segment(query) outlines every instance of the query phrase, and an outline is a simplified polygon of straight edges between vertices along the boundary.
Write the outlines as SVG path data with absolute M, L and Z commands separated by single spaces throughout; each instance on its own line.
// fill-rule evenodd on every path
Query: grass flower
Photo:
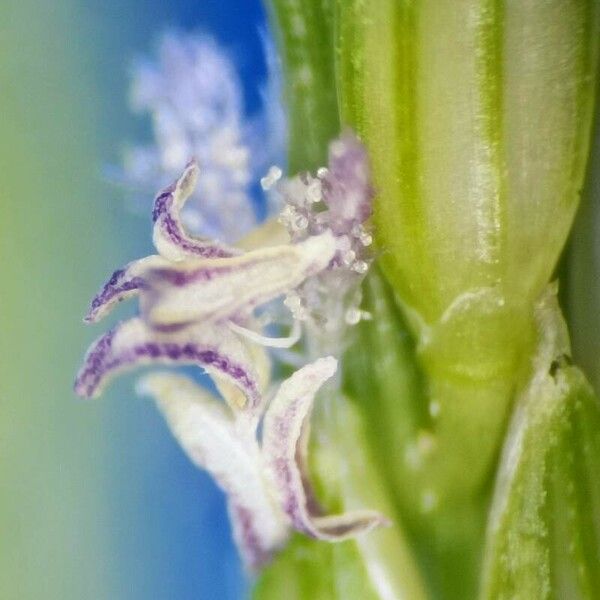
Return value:
M 142 364 L 168 362 L 199 365 L 219 375 L 240 389 L 251 406 L 257 407 L 261 397 L 258 376 L 245 341 L 227 325 L 231 322 L 242 327 L 250 322 L 252 313 L 255 308 L 297 287 L 307 278 L 328 267 L 335 251 L 333 236 L 326 232 L 300 243 L 277 246 L 245 252 L 187 234 L 178 214 L 194 187 L 199 168 L 192 162 L 176 183 L 157 196 L 154 207 L 154 243 L 160 253 L 134 262 L 115 272 L 93 300 L 85 320 L 93 322 L 101 318 L 121 300 L 138 294 L 140 301 L 140 316 L 121 323 L 98 339 L 90 349 L 76 381 L 76 391 L 83 396 L 96 396 L 111 375 Z
M 313 181 L 322 186 L 310 205 L 323 204 L 321 212 L 307 211 L 307 227 L 295 230 L 289 242 L 246 251 L 188 233 L 179 215 L 196 187 L 199 169 L 193 160 L 180 177 L 155 198 L 153 240 L 158 254 L 137 260 L 116 271 L 93 300 L 85 320 L 91 323 L 101 319 L 122 300 L 138 296 L 140 315 L 120 323 L 93 343 L 76 378 L 75 391 L 85 397 L 97 396 L 113 375 L 147 364 L 198 365 L 212 377 L 226 404 L 189 379 L 170 373 L 153 373 L 142 380 L 138 390 L 155 397 L 175 436 L 194 463 L 209 472 L 227 495 L 234 535 L 246 566 L 252 571 L 262 565 L 295 529 L 317 539 L 339 541 L 382 525 L 387 521 L 376 511 L 356 510 L 332 516 L 324 514 L 309 483 L 306 458 L 310 416 L 316 393 L 337 370 L 337 360 L 330 356 L 317 359 L 300 368 L 281 384 L 272 401 L 268 402 L 269 362 L 263 346 L 290 346 L 298 340 L 298 335 L 275 339 L 263 336 L 255 310 L 281 296 L 298 297 L 323 296 L 351 275 L 354 285 L 363 272 L 344 259 L 352 244 L 365 246 L 364 231 L 356 232 L 370 213 L 370 191 L 365 151 L 350 132 L 332 145 L 332 162 L 318 179 L 303 179 L 303 195 L 287 196 L 289 203 L 311 193 Z M 306 319 L 297 306 L 291 313 L 296 324 Z M 311 300 L 311 316 L 321 305 Z M 291 189 L 296 183 L 286 181 L 282 189 Z M 348 283 L 343 294 L 332 297 L 342 303 Z M 326 273 L 335 279 L 327 284 Z

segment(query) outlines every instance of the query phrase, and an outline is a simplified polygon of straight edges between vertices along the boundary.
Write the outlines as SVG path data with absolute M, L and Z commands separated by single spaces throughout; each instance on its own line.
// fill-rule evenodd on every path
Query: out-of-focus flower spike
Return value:
M 283 509 L 291 520 L 294 528 L 316 538 L 331 541 L 343 540 L 387 523 L 386 519 L 379 513 L 367 510 L 350 512 L 342 515 L 324 516 L 316 513 L 311 491 L 307 486 L 307 476 L 305 472 L 306 430 L 315 396 L 320 388 L 336 372 L 337 362 L 332 356 L 318 360 L 300 369 L 282 384 L 265 416 L 263 435 L 263 455 Z
M 150 115 L 154 137 L 152 145 L 131 148 L 125 155 L 125 180 L 136 195 L 159 189 L 176 177 L 189 157 L 195 156 L 204 174 L 181 216 L 190 232 L 223 240 L 229 243 L 236 241 L 256 225 L 256 217 L 251 194 L 251 183 L 260 176 L 253 169 L 254 157 L 263 154 L 266 136 L 262 131 L 247 127 L 242 85 L 234 63 L 228 52 L 210 36 L 172 31 L 161 36 L 155 57 L 149 60 L 137 61 L 132 71 L 131 102 L 133 110 Z
M 122 268 L 114 272 L 110 278 L 91 302 L 89 310 L 83 320 L 88 323 L 94 323 L 100 320 L 113 309 L 116 304 L 134 296 L 144 287 L 144 276 L 149 268 L 163 268 L 168 267 L 170 263 L 160 255 L 152 255 L 141 259 L 133 261 Z
M 327 232 L 296 244 L 266 248 L 249 252 L 240 256 L 220 259 L 216 258 L 205 262 L 187 262 L 164 269 L 149 270 L 147 279 L 148 289 L 141 297 L 141 307 L 144 317 L 152 324 L 163 326 L 208 320 L 214 322 L 242 312 L 247 313 L 254 308 L 295 288 L 307 278 L 325 269 L 333 258 L 336 250 L 334 237 Z
M 185 377 L 163 373 L 157 373 L 144 377 L 138 387 L 139 391 L 155 398 L 175 437 L 191 460 L 198 466 L 208 471 L 227 496 L 235 539 L 247 568 L 254 571 L 270 558 L 272 552 L 286 540 L 288 530 L 286 517 L 273 502 L 260 469 L 259 448 L 254 438 L 240 437 L 235 421 L 225 407 L 207 392 Z
M 222 379 L 243 391 L 244 405 L 234 408 L 252 411 L 259 408 L 261 401 L 258 376 L 246 348 L 233 334 L 227 336 L 227 330 L 209 325 L 193 326 L 173 331 L 157 331 L 151 328 L 139 317 L 121 323 L 98 339 L 90 348 L 75 381 L 75 392 L 84 397 L 97 397 L 106 383 L 114 376 L 124 371 L 148 364 L 192 364 L 202 367 L 214 377 Z
M 240 254 L 237 249 L 212 241 L 192 236 L 187 233 L 180 217 L 180 213 L 187 200 L 195 189 L 198 178 L 199 168 L 196 162 L 193 160 L 188 163 L 181 176 L 171 185 L 158 194 L 155 200 L 152 216 L 154 224 L 153 237 L 154 244 L 159 253 L 165 258 L 172 261 L 179 261 L 190 258 L 205 258 L 228 257 Z

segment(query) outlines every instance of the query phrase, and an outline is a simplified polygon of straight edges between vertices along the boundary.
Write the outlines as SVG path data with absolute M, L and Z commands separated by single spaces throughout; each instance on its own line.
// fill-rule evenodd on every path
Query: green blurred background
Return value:
M 113 244 L 111 213 L 107 209 L 106 188 L 98 178 L 99 160 L 108 140 L 106 122 L 102 128 L 102 99 L 95 71 L 101 67 L 99 54 L 91 51 L 88 44 L 92 24 L 78 17 L 76 3 L 64 1 L 45 4 L 28 0 L 0 7 L 0 171 L 2 178 L 0 226 L 0 490 L 0 598 L 94 598 L 111 597 L 113 585 L 107 523 L 109 506 L 106 461 L 110 440 L 106 422 L 111 402 L 85 405 L 75 400 L 70 390 L 73 372 L 88 336 L 79 319 L 90 291 L 96 287 L 99 273 L 118 261 L 123 250 Z
M 136 598 L 238 598 L 244 584 L 230 538 L 221 496 L 207 476 L 189 466 L 148 401 L 133 397 L 130 379 L 117 383 L 101 401 L 87 403 L 75 398 L 70 388 L 85 347 L 106 325 L 85 329 L 81 320 L 90 297 L 113 269 L 150 249 L 149 218 L 127 213 L 122 191 L 105 180 L 102 168 L 118 161 L 121 144 L 136 140 L 147 125 L 134 120 L 127 109 L 128 63 L 137 54 L 151 52 L 153 42 L 166 26 L 204 26 L 245 56 L 241 75 L 249 80 L 263 69 L 257 26 L 265 21 L 259 3 L 60 0 L 5 0 L 0 3 L 0 321 L 0 599 L 5 600 Z

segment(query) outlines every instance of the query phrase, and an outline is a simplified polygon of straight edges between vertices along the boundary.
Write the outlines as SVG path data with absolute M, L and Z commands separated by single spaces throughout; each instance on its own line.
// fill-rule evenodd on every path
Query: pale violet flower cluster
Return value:
M 305 324 L 309 354 L 318 355 L 324 352 L 341 353 L 346 328 L 368 318 L 369 314 L 361 310 L 360 284 L 372 261 L 370 250 L 372 238 L 367 222 L 371 214 L 373 191 L 371 187 L 369 166 L 365 148 L 351 131 L 347 131 L 329 145 L 329 166 L 320 168 L 315 175 L 303 173 L 292 178 L 280 180 L 281 171 L 273 167 L 262 181 L 263 188 L 279 199 L 276 203 L 283 207 L 278 220 L 287 230 L 292 241 L 297 243 L 327 231 L 334 235 L 336 251 L 330 268 L 307 280 L 300 286 L 288 294 L 285 303 L 296 318 Z
M 138 191 L 146 197 L 175 179 L 192 156 L 196 159 L 203 173 L 182 217 L 190 231 L 231 242 L 238 239 L 256 225 L 256 217 L 251 198 L 251 185 L 270 162 L 277 160 L 283 146 L 285 125 L 277 85 L 277 62 L 267 40 L 264 44 L 269 74 L 263 93 L 264 110 L 251 120 L 245 117 L 242 86 L 234 64 L 226 52 L 210 36 L 171 32 L 161 36 L 156 61 L 138 61 L 133 69 L 130 101 L 134 112 L 150 115 L 154 139 L 150 144 L 134 146 L 125 152 L 124 177 L 127 186 Z
M 298 337 L 270 339 L 264 335 L 256 310 L 283 297 L 305 297 L 317 313 L 317 299 L 307 299 L 312 289 L 323 298 L 329 276 L 333 285 L 353 274 L 352 286 L 364 273 L 356 261 L 367 260 L 364 221 L 369 214 L 371 193 L 364 149 L 351 133 L 332 143 L 329 169 L 319 174 L 321 212 L 308 215 L 315 223 L 281 242 L 260 234 L 263 242 L 250 250 L 190 235 L 179 215 L 197 186 L 199 167 L 191 161 L 179 178 L 155 198 L 153 240 L 158 253 L 132 262 L 115 272 L 93 300 L 86 321 L 97 322 L 119 302 L 136 296 L 139 300 L 139 315 L 117 325 L 93 343 L 76 378 L 75 391 L 85 397 L 97 396 L 112 376 L 137 366 L 162 364 L 199 366 L 211 376 L 224 403 L 189 379 L 172 373 L 152 373 L 141 381 L 139 390 L 155 397 L 177 439 L 194 463 L 208 471 L 226 494 L 235 538 L 247 568 L 256 570 L 284 543 L 292 529 L 323 540 L 336 541 L 368 531 L 387 522 L 378 512 L 362 510 L 331 516 L 325 515 L 315 500 L 306 470 L 310 412 L 317 392 L 336 372 L 337 360 L 331 356 L 321 356 L 304 365 L 279 385 L 273 399 L 269 402 L 270 364 L 264 346 L 291 346 Z M 321 312 L 326 318 L 332 308 L 325 305 Z M 337 291 L 332 290 L 336 301 L 345 301 Z M 293 311 L 296 322 L 305 317 Z M 354 248 L 355 255 L 350 262 L 348 252 Z M 303 178 L 303 185 L 310 186 L 313 181 Z

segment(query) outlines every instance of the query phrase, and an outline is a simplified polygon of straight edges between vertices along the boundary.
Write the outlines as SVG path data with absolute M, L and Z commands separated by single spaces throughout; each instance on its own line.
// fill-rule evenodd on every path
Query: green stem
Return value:
M 427 595 L 409 543 L 405 539 L 402 522 L 389 496 L 389 489 L 383 482 L 379 465 L 371 460 L 365 437 L 362 414 L 344 398 L 340 396 L 332 399 L 335 403 L 334 409 L 327 433 L 329 443 L 320 445 L 321 463 L 320 478 L 330 486 L 336 487 L 341 510 L 351 510 L 369 507 L 379 511 L 390 519 L 390 526 L 379 529 L 359 538 L 354 542 L 358 556 L 364 568 L 366 577 L 377 598 L 409 598 L 413 600 L 425 600 Z M 349 588 L 339 588 L 338 598 L 349 598 Z M 336 577 L 341 581 L 348 578 L 341 564 Z
M 433 475 L 431 461 L 436 455 L 440 437 L 432 432 L 432 419 L 427 410 L 427 383 L 419 364 L 415 341 L 385 279 L 375 269 L 365 281 L 363 306 L 373 317 L 371 321 L 364 321 L 358 326 L 350 348 L 344 358 L 345 389 L 362 410 L 366 432 L 379 468 L 389 486 L 397 511 L 397 516 L 408 532 L 434 597 L 473 597 L 477 584 L 480 562 L 480 549 L 484 530 L 487 493 L 463 502 L 450 502 L 439 496 L 441 474 Z M 463 482 L 463 473 L 453 472 L 456 486 Z M 451 456 L 439 468 L 456 464 Z
M 597 238 L 600 230 L 600 106 L 596 108 L 595 129 L 586 183 L 582 197 L 582 205 L 575 221 L 567 253 L 563 263 L 567 281 L 561 281 L 561 292 L 566 298 L 565 304 L 566 316 L 570 328 L 575 362 L 580 365 L 590 380 L 597 394 L 600 393 L 600 312 L 598 308 L 600 304 L 600 255 Z
M 376 237 L 382 251 L 381 264 L 400 301 L 417 340 L 417 358 L 424 375 L 438 451 L 427 468 L 441 500 L 460 501 L 481 492 L 492 471 L 514 394 L 532 349 L 533 304 L 551 275 L 569 229 L 578 200 L 588 144 L 597 39 L 597 3 L 592 0 L 528 0 L 520 2 L 493 0 L 385 0 L 375 3 L 338 1 L 336 19 L 338 94 L 344 122 L 356 127 L 369 147 L 377 191 L 374 221 Z
M 600 593 L 600 577 L 598 572 L 600 529 L 600 405 L 581 372 L 570 364 L 568 334 L 553 291 L 549 290 L 537 306 L 538 341 L 530 380 L 519 395 L 502 456 L 490 517 L 481 598 L 487 600 L 508 597 L 517 599 L 544 598 L 595 599 Z
M 423 386 L 401 390 L 402 385 L 379 384 L 377 405 L 386 415 L 392 434 L 385 436 L 386 423 L 380 423 L 373 443 L 383 453 L 387 444 L 390 478 L 416 539 L 425 539 L 425 561 L 432 552 L 440 562 L 439 587 L 444 597 L 473 597 L 487 496 L 514 395 L 528 374 L 530 358 L 535 348 L 534 304 L 551 275 L 574 216 L 587 155 L 598 37 L 598 3 L 593 0 L 521 0 L 420 0 L 338 1 L 336 7 L 336 73 L 342 124 L 355 126 L 369 148 L 377 192 L 374 220 L 376 239 L 382 251 L 380 263 L 415 339 L 400 360 L 390 360 L 390 348 L 400 347 L 379 331 L 385 321 L 398 334 L 398 321 L 375 310 L 368 347 L 383 349 L 365 358 L 378 381 L 396 381 L 399 367 L 402 382 L 408 360 Z M 402 463 L 420 447 L 427 448 L 427 456 L 417 456 L 415 470 Z M 403 392 L 430 410 L 430 419 L 401 397 Z M 438 504 L 425 515 L 423 505 Z M 461 567 L 461 578 L 451 573 Z
M 326 163 L 327 144 L 339 133 L 339 122 L 337 100 L 334 83 L 333 56 L 333 13 L 329 0 L 269 0 L 268 7 L 273 28 L 276 33 L 280 56 L 283 62 L 284 94 L 288 112 L 288 170 L 292 174 L 305 170 L 312 170 Z
M 368 147 L 377 191 L 373 224 L 385 280 L 375 272 L 366 280 L 366 307 L 374 321 L 362 324 L 345 362 L 347 392 L 359 406 L 376 465 L 388 485 L 380 487 L 416 549 L 433 598 L 475 598 L 480 565 L 485 515 L 497 460 L 515 394 L 527 380 L 536 343 L 534 306 L 552 274 L 575 213 L 587 155 L 598 37 L 598 1 L 589 0 L 335 0 L 301 0 L 271 0 L 271 12 L 283 58 L 290 127 L 290 172 L 323 165 L 328 141 L 345 125 L 354 126 Z M 356 548 L 336 563 L 336 550 L 316 544 L 312 554 L 332 575 L 318 580 L 331 599 L 340 593 L 338 576 L 351 567 L 365 575 L 365 561 Z M 295 542 L 287 554 L 298 566 L 309 542 Z M 400 534 L 400 548 L 389 552 L 404 560 L 403 538 Z

